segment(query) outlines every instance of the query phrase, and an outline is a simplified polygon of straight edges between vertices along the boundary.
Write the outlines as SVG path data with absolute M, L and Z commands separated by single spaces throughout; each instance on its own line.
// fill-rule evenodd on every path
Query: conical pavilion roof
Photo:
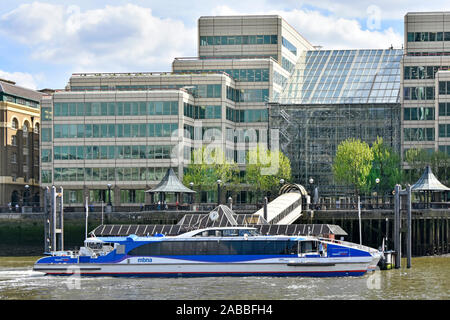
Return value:
M 196 192 L 184 186 L 180 181 L 175 173 L 172 168 L 169 168 L 160 183 L 155 187 L 151 189 L 146 191 L 146 192 L 153 193 L 161 192 L 166 193 L 172 192 L 177 193 L 194 193 Z
M 440 182 L 434 175 L 431 170 L 430 166 L 428 165 L 425 170 L 423 174 L 415 184 L 411 186 L 411 190 L 414 191 L 434 191 L 438 192 L 443 191 L 450 191 L 450 188 L 447 187 Z

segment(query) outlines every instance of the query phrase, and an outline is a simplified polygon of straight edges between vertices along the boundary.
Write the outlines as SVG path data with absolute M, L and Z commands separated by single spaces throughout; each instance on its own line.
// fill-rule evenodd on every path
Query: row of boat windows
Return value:
M 223 241 L 212 240 L 198 241 L 166 241 L 147 243 L 129 251 L 127 255 L 134 256 L 180 256 L 184 255 L 188 256 L 193 255 L 297 255 L 299 252 L 299 242 L 290 240 L 227 240 Z M 317 241 L 302 241 L 300 244 L 300 250 L 302 253 L 317 252 Z

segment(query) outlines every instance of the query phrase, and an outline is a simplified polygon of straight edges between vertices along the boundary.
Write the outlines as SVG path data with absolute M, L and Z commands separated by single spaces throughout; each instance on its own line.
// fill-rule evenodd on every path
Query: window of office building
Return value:
M 439 81 L 439 94 L 442 95 L 450 95 L 450 81 Z
M 231 36 L 200 36 L 200 46 L 223 45 L 245 45 L 250 44 L 248 45 L 263 44 L 278 44 L 278 36 L 276 35 L 233 35 Z
M 405 87 L 404 90 L 404 100 L 434 100 L 435 96 L 434 87 Z
M 404 128 L 404 141 L 434 141 L 435 139 L 435 129 L 433 128 Z
M 439 116 L 450 116 L 450 103 L 439 103 Z
M 404 108 L 404 119 L 405 121 L 424 120 L 434 120 L 434 108 L 430 107 L 420 107 L 416 108 Z
M 120 197 L 121 203 L 145 203 L 145 190 L 127 189 L 129 190 L 120 190 Z
M 442 138 L 450 138 L 450 124 L 439 124 L 438 130 L 439 132 L 439 137 Z

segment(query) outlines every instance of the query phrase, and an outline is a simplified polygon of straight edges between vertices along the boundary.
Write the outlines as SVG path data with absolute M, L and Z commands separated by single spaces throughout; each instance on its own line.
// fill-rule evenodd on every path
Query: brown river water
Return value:
M 115 299 L 126 300 L 288 300 L 428 300 L 450 300 L 450 255 L 445 256 L 422 257 L 412 258 L 412 268 L 406 269 L 406 260 L 402 259 L 402 268 L 383 271 L 379 270 L 361 277 L 317 278 L 289 277 L 218 277 L 194 278 L 142 278 L 84 277 L 80 278 L 47 276 L 31 270 L 38 257 L 0 257 L 0 300 L 90 300 L 94 299 L 107 300 Z

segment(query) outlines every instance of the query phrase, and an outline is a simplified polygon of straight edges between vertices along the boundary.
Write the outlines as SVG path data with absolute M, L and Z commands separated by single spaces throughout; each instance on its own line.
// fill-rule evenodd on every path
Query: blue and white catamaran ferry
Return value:
M 51 275 L 69 275 L 75 272 L 85 276 L 169 277 L 230 276 L 310 276 L 319 277 L 342 276 L 363 276 L 366 272 L 374 270 L 382 254 L 376 249 L 347 242 L 308 236 L 282 236 L 260 235 L 256 228 L 244 227 L 218 227 L 199 229 L 175 236 L 166 236 L 160 235 L 141 237 L 134 235 L 123 237 L 88 237 L 79 251 L 66 251 L 54 252 L 49 256 L 38 259 L 33 269 Z

